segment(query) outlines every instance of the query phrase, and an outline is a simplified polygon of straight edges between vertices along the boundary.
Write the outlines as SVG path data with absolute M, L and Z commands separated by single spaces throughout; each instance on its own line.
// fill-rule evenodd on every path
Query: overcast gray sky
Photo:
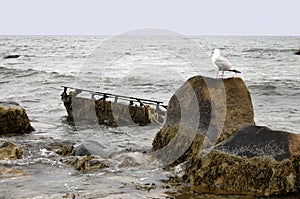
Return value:
M 115 35 L 136 29 L 145 28 L 159 28 L 172 30 L 187 35 L 293 35 L 300 36 L 300 0 L 187 0 L 178 1 L 170 0 L 79 0 L 0 0 L 0 34 L 15 34 L 30 35 L 34 34 L 51 35 Z

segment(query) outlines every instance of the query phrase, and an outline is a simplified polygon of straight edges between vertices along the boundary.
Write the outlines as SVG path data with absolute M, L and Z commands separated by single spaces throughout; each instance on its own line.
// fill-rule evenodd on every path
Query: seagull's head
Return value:
M 213 55 L 211 56 L 215 55 L 213 56 L 220 56 L 220 49 L 214 49 L 211 54 Z

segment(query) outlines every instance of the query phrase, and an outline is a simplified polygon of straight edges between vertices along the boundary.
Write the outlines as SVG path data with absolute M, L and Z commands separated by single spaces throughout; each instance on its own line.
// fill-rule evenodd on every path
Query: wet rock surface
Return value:
M 278 162 L 271 158 L 266 158 L 264 159 L 255 157 L 251 158 L 230 155 L 213 149 L 208 155 L 201 158 L 194 158 L 187 167 L 187 172 L 188 180 L 193 190 L 200 192 L 204 192 L 228 194 L 240 194 L 263 195 L 272 195 L 294 193 L 299 193 L 299 155 L 293 156 L 289 159 Z
M 238 131 L 236 134 L 235 134 L 226 140 L 215 147 L 214 149 L 231 155 L 240 156 L 245 156 L 249 158 L 256 157 L 269 157 L 273 158 L 277 161 L 281 161 L 285 159 L 289 158 L 294 154 L 300 153 L 300 135 L 290 133 L 282 131 L 276 131 L 272 130 L 267 127 L 263 126 L 248 126 Z
M 199 135 L 204 136 L 209 140 L 205 143 L 218 143 L 230 136 L 245 125 L 254 124 L 254 118 L 253 107 L 250 94 L 243 80 L 239 78 L 219 79 L 215 79 L 207 77 L 196 76 L 191 78 L 181 86 L 171 98 L 168 105 L 167 117 L 165 125 L 156 135 L 152 144 L 153 146 L 153 150 L 158 150 L 168 145 L 178 132 L 178 128 L 188 129 L 192 132 L 199 132 L 193 134 L 194 136 Z M 198 148 L 193 145 L 197 145 L 200 150 L 204 139 L 199 139 L 199 143 L 193 142 L 190 148 Z M 183 141 L 178 140 L 179 144 Z M 190 133 L 183 133 L 186 135 Z M 186 143 L 191 144 L 192 142 Z
M 62 156 L 63 157 L 60 161 L 65 164 L 73 167 L 77 170 L 81 172 L 86 172 L 97 169 L 101 169 L 106 168 L 110 166 L 110 162 L 98 156 L 93 156 L 86 148 L 83 144 L 76 145 L 73 143 L 66 141 L 62 142 L 54 143 L 48 145 L 47 149 L 54 151 L 57 154 Z
M 165 127 L 158 132 L 154 139 L 152 144 L 156 157 L 166 163 L 170 163 L 173 165 L 179 164 L 185 161 L 195 153 L 197 153 L 199 149 L 203 144 L 204 140 L 204 136 L 200 134 L 198 130 L 196 130 L 178 125 L 174 126 L 170 125 L 170 126 Z
M 71 166 L 75 167 L 75 169 L 81 172 L 86 172 L 97 169 L 101 169 L 105 168 L 110 167 L 110 163 L 106 160 L 96 156 L 81 156 L 73 157 L 71 156 L 67 158 L 62 160 L 62 162 Z
M 170 146 L 178 145 L 175 149 L 182 147 L 187 149 L 184 155 L 179 156 L 174 165 L 185 165 L 181 177 L 177 177 L 178 182 L 188 183 L 192 191 L 200 194 L 204 193 L 262 195 L 266 196 L 299 193 L 300 187 L 300 135 L 288 132 L 272 130 L 262 126 L 255 126 L 253 108 L 249 91 L 241 78 L 215 79 L 197 76 L 188 80 L 175 94 L 171 99 L 168 106 L 166 125 L 157 133 L 152 143 L 154 152 Z M 175 153 L 165 150 L 165 158 Z
M 300 135 L 281 131 L 274 131 L 266 127 L 258 126 L 249 126 L 242 129 L 232 136 L 215 147 L 211 152 L 204 156 L 193 156 L 186 169 L 187 177 L 192 187 L 199 191 L 218 192 L 226 194 L 243 194 L 268 195 L 295 193 L 299 193 L 300 187 L 298 182 L 300 181 L 300 152 L 299 145 Z
M 9 160 L 14 160 L 23 158 L 23 150 L 19 147 L 13 143 L 9 141 L 0 139 L 0 160 L 8 159 Z
M 34 131 L 34 129 L 31 125 L 28 117 L 24 108 L 22 108 L 11 103 L 3 103 L 3 101 L 1 105 L 0 103 L 0 135 L 9 134 L 21 134 L 28 133 L 32 131 Z

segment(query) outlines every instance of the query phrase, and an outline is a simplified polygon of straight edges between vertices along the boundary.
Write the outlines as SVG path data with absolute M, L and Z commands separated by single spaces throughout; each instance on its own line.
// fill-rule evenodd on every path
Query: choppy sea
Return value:
M 179 191 L 175 189 L 167 189 L 165 182 L 173 172 L 150 164 L 145 152 L 150 151 L 153 138 L 161 126 L 153 125 L 145 127 L 132 126 L 113 128 L 100 128 L 91 132 L 100 138 L 105 135 L 107 147 L 111 147 L 113 152 L 106 157 L 112 164 L 111 168 L 85 173 L 81 173 L 61 163 L 59 156 L 45 149 L 51 143 L 67 140 L 78 144 L 85 141 L 85 132 L 68 123 L 65 110 L 59 95 L 63 92 L 62 85 L 151 99 L 163 101 L 166 105 L 174 92 L 189 78 L 196 75 L 216 77 L 216 70 L 210 60 L 209 54 L 213 48 L 220 48 L 222 53 L 242 74 L 225 73 L 226 77 L 237 76 L 243 78 L 251 94 L 255 112 L 256 125 L 265 125 L 274 129 L 300 133 L 300 56 L 293 55 L 300 47 L 300 37 L 217 37 L 201 36 L 197 37 L 171 36 L 124 36 L 0 36 L 0 101 L 15 101 L 25 108 L 33 126 L 37 130 L 29 134 L 5 138 L 20 145 L 24 150 L 25 158 L 17 161 L 0 161 L 1 164 L 24 171 L 27 176 L 0 179 L 0 198 L 61 198 L 67 194 L 76 194 L 76 198 L 166 198 Z M 129 157 L 140 164 L 123 166 L 122 161 Z M 189 198 L 207 198 L 213 196 L 189 193 Z M 21 55 L 17 58 L 4 59 L 8 55 Z

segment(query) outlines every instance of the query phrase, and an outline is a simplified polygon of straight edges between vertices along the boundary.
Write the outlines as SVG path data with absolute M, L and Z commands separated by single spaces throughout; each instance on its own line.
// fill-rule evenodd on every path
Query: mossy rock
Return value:
M 224 194 L 243 194 L 266 195 L 273 195 L 295 193 L 299 194 L 300 187 L 300 135 L 282 131 L 275 131 L 263 126 L 247 126 L 236 133 L 229 138 L 215 146 L 210 153 L 202 155 L 193 155 L 186 167 L 186 174 L 188 182 L 191 184 L 192 188 L 200 192 L 216 192 Z
M 213 150 L 206 156 L 202 158 L 196 158 L 191 161 L 187 168 L 188 181 L 193 189 L 198 192 L 206 192 L 228 194 L 239 194 L 262 195 L 268 196 L 273 195 L 295 193 L 299 193 L 299 166 L 300 156 L 298 155 L 293 156 L 289 159 L 279 162 L 271 158 L 257 158 L 259 157 L 250 158 L 230 155 L 216 150 Z
M 34 129 L 31 125 L 28 117 L 24 108 L 18 107 L 5 107 L 1 105 L 0 106 L 0 135 L 7 134 L 21 134 L 28 133 L 32 131 L 34 131 Z
M 99 157 L 91 156 L 79 156 L 77 157 L 70 157 L 66 159 L 62 160 L 62 162 L 74 167 L 77 170 L 81 172 L 87 172 L 93 170 L 101 169 L 105 168 L 110 167 L 110 163 L 106 160 Z
M 6 159 L 11 160 L 22 159 L 23 157 L 23 150 L 19 147 L 13 143 L 9 141 L 4 140 L 0 140 L 0 160 Z

